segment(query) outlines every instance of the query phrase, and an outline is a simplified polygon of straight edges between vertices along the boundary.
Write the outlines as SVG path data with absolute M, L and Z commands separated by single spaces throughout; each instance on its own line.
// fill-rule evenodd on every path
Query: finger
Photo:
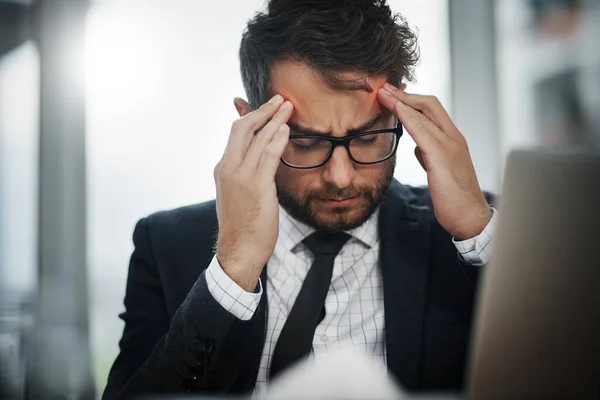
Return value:
M 423 114 L 404 104 L 386 89 L 383 89 L 378 91 L 378 98 L 381 104 L 393 112 L 414 140 L 418 147 L 420 147 L 423 151 L 428 152 L 440 145 L 440 142 L 447 140 L 447 136 L 430 120 Z
M 445 133 L 451 136 L 455 135 L 458 131 L 458 130 L 447 112 L 437 97 L 406 93 L 403 89 L 399 89 L 388 83 L 384 86 L 395 96 L 405 104 L 414 109 L 423 113 Z
M 290 130 L 288 125 L 284 124 L 279 128 L 271 141 L 265 148 L 262 154 L 258 168 L 256 173 L 264 178 L 270 180 L 274 179 L 275 174 L 279 166 L 282 155 L 288 143 Z
M 252 111 L 252 110 L 249 104 L 244 100 L 238 97 L 234 98 L 234 104 L 238 113 L 240 117 L 242 117 L 246 115 Z
M 242 169 L 250 171 L 254 171 L 257 169 L 264 150 L 270 143 L 280 127 L 288 121 L 291 116 L 293 111 L 292 102 L 286 101 L 282 105 L 278 111 L 268 123 L 255 135 L 242 163 Z
M 240 118 L 241 124 L 251 130 L 253 134 L 264 126 L 270 119 L 280 107 L 284 101 L 283 97 L 281 95 L 277 94 L 266 103 L 262 105 L 257 109 L 247 114 Z
M 276 94 L 269 102 L 264 104 L 258 109 L 247 114 L 233 123 L 231 131 L 225 151 L 223 163 L 229 167 L 236 167 L 241 164 L 253 138 L 255 131 L 265 125 L 280 107 L 283 100 L 282 96 Z
M 415 153 L 415 155 L 423 169 L 427 172 L 427 169 L 423 154 L 420 148 L 417 146 L 414 151 Z

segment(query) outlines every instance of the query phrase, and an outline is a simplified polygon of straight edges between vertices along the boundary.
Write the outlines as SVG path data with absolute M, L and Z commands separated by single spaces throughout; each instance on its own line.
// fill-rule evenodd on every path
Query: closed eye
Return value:
M 323 140 L 312 138 L 291 138 L 290 143 L 295 150 L 302 151 L 308 151 L 326 148 L 330 148 L 330 144 L 327 140 Z
M 353 144 L 356 145 L 365 145 L 363 146 L 374 144 L 378 139 L 379 135 L 375 134 L 371 135 L 367 135 L 358 137 L 354 139 L 353 140 Z

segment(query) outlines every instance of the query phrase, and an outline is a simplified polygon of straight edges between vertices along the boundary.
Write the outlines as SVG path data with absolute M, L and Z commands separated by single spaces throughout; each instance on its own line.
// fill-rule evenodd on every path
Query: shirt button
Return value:
M 326 342 L 330 339 L 329 338 L 326 334 L 322 334 L 320 337 L 320 339 L 322 342 Z

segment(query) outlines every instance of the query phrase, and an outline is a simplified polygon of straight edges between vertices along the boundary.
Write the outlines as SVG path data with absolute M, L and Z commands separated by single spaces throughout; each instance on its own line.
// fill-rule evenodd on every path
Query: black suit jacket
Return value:
M 204 272 L 213 257 L 213 247 L 218 226 L 214 200 L 210 202 L 155 214 L 139 221 L 133 236 L 135 248 L 131 258 L 125 298 L 125 312 L 120 315 L 125 323 L 119 354 L 111 370 L 103 399 L 123 398 L 135 393 L 153 392 L 248 393 L 254 388 L 266 333 L 267 310 L 266 269 L 262 275 L 264 294 L 253 318 L 242 322 L 220 306 L 208 291 Z M 459 391 L 462 387 L 478 275 L 482 268 L 463 263 L 449 235 L 436 221 L 428 190 L 424 188 L 410 188 L 395 181 L 381 208 L 378 228 L 381 242 L 380 265 L 383 277 L 387 360 L 388 368 L 406 390 Z

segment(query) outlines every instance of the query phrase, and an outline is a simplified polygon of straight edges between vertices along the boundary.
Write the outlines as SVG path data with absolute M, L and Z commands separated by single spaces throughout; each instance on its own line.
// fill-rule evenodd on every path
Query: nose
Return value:
M 324 166 L 322 177 L 323 180 L 333 186 L 339 189 L 345 189 L 350 185 L 355 175 L 355 171 L 353 163 L 346 150 L 343 146 L 338 146 L 333 152 L 328 162 Z

